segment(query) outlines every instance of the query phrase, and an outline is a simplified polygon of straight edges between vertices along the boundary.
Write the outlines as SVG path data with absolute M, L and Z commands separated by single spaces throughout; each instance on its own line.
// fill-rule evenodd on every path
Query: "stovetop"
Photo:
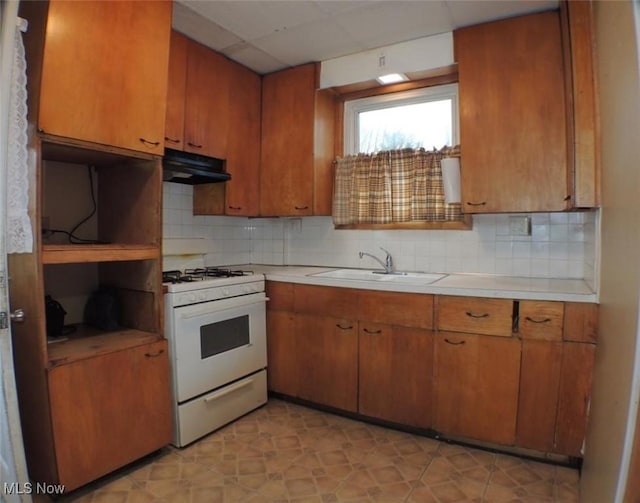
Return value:
M 261 274 L 255 274 L 251 271 L 245 270 L 215 267 L 205 267 L 205 268 L 165 271 L 163 271 L 163 283 L 168 293 L 210 290 L 222 290 L 213 296 L 217 298 L 235 295 L 237 289 L 230 290 L 228 287 L 232 285 L 246 285 L 252 283 L 256 284 L 250 288 L 246 286 L 240 289 L 244 293 L 249 293 L 249 291 L 264 291 L 264 276 Z
M 218 278 L 228 278 L 252 275 L 253 271 L 235 270 L 226 268 L 212 267 L 206 267 L 204 268 L 185 269 L 184 271 L 177 270 L 163 271 L 163 283 L 169 283 L 173 284 L 180 283 L 187 283 L 208 280 L 214 280 Z

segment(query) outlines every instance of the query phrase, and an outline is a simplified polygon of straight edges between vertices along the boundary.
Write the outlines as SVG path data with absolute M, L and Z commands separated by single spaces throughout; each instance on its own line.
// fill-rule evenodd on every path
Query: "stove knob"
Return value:
M 222 295 L 225 296 L 225 297 L 230 295 L 230 293 L 229 289 L 223 288 L 222 291 Z
M 189 301 L 191 302 L 195 302 L 196 300 L 196 296 L 195 294 L 191 294 L 189 297 Z
M 203 301 L 207 300 L 206 299 L 206 294 L 203 292 L 198 295 L 198 300 Z

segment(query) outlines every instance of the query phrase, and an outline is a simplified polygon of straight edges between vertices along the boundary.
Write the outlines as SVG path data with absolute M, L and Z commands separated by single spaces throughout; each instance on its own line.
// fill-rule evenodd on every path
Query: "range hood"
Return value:
M 225 182 L 231 179 L 231 175 L 225 171 L 225 160 L 214 158 L 192 153 L 165 148 L 163 162 L 163 181 L 193 185 L 200 184 Z

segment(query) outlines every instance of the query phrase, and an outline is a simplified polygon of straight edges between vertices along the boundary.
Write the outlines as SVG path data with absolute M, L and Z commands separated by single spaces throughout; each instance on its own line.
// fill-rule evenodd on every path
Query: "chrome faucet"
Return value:
M 360 251 L 359 254 L 361 260 L 365 255 L 370 257 L 377 261 L 384 269 L 384 274 L 394 274 L 394 267 L 393 260 L 391 255 L 388 251 L 381 247 L 379 248 L 386 253 L 386 257 L 384 262 L 377 257 L 369 253 L 364 252 Z

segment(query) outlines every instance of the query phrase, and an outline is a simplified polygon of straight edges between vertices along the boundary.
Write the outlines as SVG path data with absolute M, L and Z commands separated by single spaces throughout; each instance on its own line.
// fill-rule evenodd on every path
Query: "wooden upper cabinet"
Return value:
M 570 189 L 567 185 L 567 134 L 564 73 L 560 17 L 556 10 L 458 29 L 454 33 L 454 44 L 459 77 L 460 141 L 462 151 L 461 166 L 463 211 L 470 213 L 557 211 L 566 209 Z
M 335 109 L 333 95 L 328 91 L 318 91 L 319 65 L 312 63 L 263 76 L 262 104 L 261 189 L 261 215 L 269 216 L 331 215 L 332 163 L 334 152 Z
M 167 95 L 165 130 L 165 147 L 180 150 L 184 150 L 185 105 L 186 89 L 187 67 L 187 54 L 189 39 L 178 32 L 172 30 L 171 37 L 169 59 L 168 84 Z
M 261 126 L 260 120 L 261 106 L 261 76 L 251 70 L 231 61 L 229 100 L 230 104 L 228 130 L 228 151 L 226 169 L 233 176 L 225 185 L 225 215 L 251 216 L 259 215 L 260 140 Z
M 124 1 L 97 1 L 85 2 L 50 0 L 48 8 L 40 84 L 38 127 L 44 133 L 63 137 L 158 154 L 163 154 L 163 138 L 172 4 L 168 1 L 150 2 Z M 34 9 L 46 9 L 46 2 L 34 2 Z
M 570 98 L 567 103 L 569 149 L 568 150 L 568 182 L 572 190 L 572 196 L 567 205 L 574 208 L 599 206 L 600 174 L 600 163 L 598 113 L 596 80 L 594 76 L 594 59 L 595 49 L 593 19 L 593 1 L 564 1 L 560 3 L 562 20 L 565 61 L 566 93 Z
M 249 69 L 232 61 L 227 61 L 229 69 L 229 107 L 227 125 L 226 169 L 231 175 L 231 180 L 223 184 L 219 183 L 198 185 L 194 187 L 193 212 L 197 215 L 217 215 L 258 216 L 260 203 L 260 139 L 261 125 L 260 121 L 261 103 L 261 76 Z
M 229 60 L 212 50 L 192 40 L 188 40 L 187 68 L 185 110 L 184 147 L 185 151 L 223 159 L 227 159 L 229 108 L 229 87 L 231 67 Z

